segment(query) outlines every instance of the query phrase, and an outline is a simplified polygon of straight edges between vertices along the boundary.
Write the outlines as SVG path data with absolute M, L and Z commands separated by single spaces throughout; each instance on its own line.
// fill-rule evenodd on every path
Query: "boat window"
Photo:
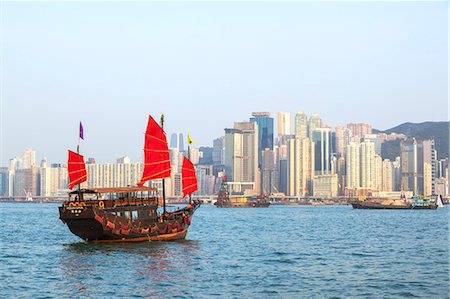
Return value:
M 134 220 L 138 219 L 138 211 L 132 211 L 132 220 Z
M 129 211 L 124 212 L 125 216 L 124 214 L 125 217 L 130 219 L 131 217 L 131 212 Z

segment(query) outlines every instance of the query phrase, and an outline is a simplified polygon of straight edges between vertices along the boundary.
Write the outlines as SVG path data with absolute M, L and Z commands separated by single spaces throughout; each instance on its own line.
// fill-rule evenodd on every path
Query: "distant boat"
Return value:
M 129 187 L 80 189 L 80 184 L 86 180 L 86 170 L 83 156 L 69 150 L 68 166 L 70 189 L 77 185 L 79 189 L 69 192 L 69 199 L 65 201 L 59 209 L 60 219 L 67 225 L 71 232 L 86 241 L 95 243 L 110 242 L 170 241 L 184 239 L 187 233 L 194 213 L 201 203 L 195 200 L 181 209 L 171 212 L 166 211 L 164 179 L 170 176 L 171 171 L 169 154 L 166 137 L 163 128 L 163 117 L 161 117 L 161 127 L 156 123 L 153 118 L 149 116 L 144 145 L 144 168 L 142 178 L 138 185 Z M 185 158 L 183 164 L 182 175 L 183 195 L 188 196 L 197 190 L 197 181 L 193 164 Z M 157 179 L 163 179 L 163 191 L 162 198 L 158 197 L 157 190 L 143 185 L 148 181 Z M 158 206 L 163 206 L 163 211 L 158 213 Z
M 269 197 L 267 195 L 253 196 L 246 196 L 240 195 L 230 196 L 228 186 L 227 179 L 225 175 L 216 201 L 214 204 L 216 207 L 223 208 L 265 208 L 269 207 L 270 203 Z
M 366 199 L 365 197 L 361 197 L 357 200 L 351 201 L 352 207 L 355 209 L 386 209 L 407 210 L 411 210 L 428 209 L 433 210 L 443 206 L 442 201 L 439 196 L 434 195 L 429 197 L 419 196 L 413 196 L 411 200 L 403 199 L 399 199 L 395 200 L 391 199 Z

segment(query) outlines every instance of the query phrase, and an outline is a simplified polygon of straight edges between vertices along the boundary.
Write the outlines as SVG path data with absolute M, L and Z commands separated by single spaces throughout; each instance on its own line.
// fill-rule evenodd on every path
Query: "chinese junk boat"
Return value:
M 86 171 L 83 156 L 69 150 L 68 168 L 70 184 L 69 189 L 77 185 L 79 189 L 69 192 L 69 197 L 59 209 L 60 219 L 67 225 L 71 232 L 87 242 L 99 243 L 106 242 L 170 241 L 184 239 L 188 231 L 191 219 L 196 209 L 202 204 L 198 201 L 191 202 L 183 208 L 176 211 L 167 212 L 165 201 L 164 179 L 170 176 L 171 169 L 166 136 L 162 128 L 150 116 L 145 136 L 144 159 L 144 168 L 142 178 L 138 185 L 129 187 L 80 189 L 80 184 L 86 180 Z M 197 190 L 197 183 L 194 166 L 188 159 L 184 158 L 182 172 L 183 197 L 189 195 Z M 163 182 L 162 199 L 158 198 L 157 189 L 144 186 L 145 182 L 162 178 Z M 164 211 L 158 212 L 158 206 L 162 206 Z M 163 123 L 163 116 L 160 122 Z
M 214 204 L 216 207 L 223 208 L 267 208 L 270 204 L 269 197 L 265 195 L 255 196 L 243 196 L 239 195 L 235 196 L 230 196 L 226 177 L 225 176 L 218 195 L 217 200 Z

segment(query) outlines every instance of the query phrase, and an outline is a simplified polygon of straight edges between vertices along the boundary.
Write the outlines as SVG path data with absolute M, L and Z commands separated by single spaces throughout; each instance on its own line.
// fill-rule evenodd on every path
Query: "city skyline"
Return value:
M 85 127 L 85 140 L 80 144 L 85 157 L 95 157 L 102 162 L 111 161 L 126 154 L 137 162 L 142 155 L 143 134 L 148 113 L 158 119 L 161 112 L 166 114 L 165 132 L 190 133 L 197 146 L 211 146 L 213 140 L 223 135 L 223 129 L 232 126 L 232 121 L 247 121 L 252 111 L 269 111 L 274 117 L 278 111 L 317 113 L 332 127 L 350 122 L 366 122 L 378 129 L 387 129 L 407 121 L 448 121 L 448 75 L 448 19 L 447 2 L 355 3 L 351 2 L 321 3 L 294 2 L 286 3 L 108 3 L 2 2 L 1 135 L 0 163 L 6 166 L 8 160 L 30 147 L 55 162 L 65 161 L 67 148 L 76 149 L 78 142 L 78 124 L 81 120 Z
M 128 157 L 132 163 L 139 163 L 143 162 L 143 153 L 141 149 L 137 155 L 133 156 L 129 153 L 132 152 L 136 153 L 136 148 L 128 152 L 118 153 L 118 155 L 109 159 L 102 156 L 95 156 L 87 152 L 83 147 L 85 145 L 85 141 L 79 138 L 73 138 L 79 141 L 77 143 L 64 149 L 62 160 L 58 160 L 44 153 L 39 151 L 36 147 L 30 146 L 27 147 L 9 157 L 5 157 L 6 162 L 4 164 L 0 164 L 0 167 L 8 167 L 10 159 L 25 157 L 30 150 L 34 151 L 36 166 L 43 160 L 50 164 L 65 164 L 67 161 L 67 150 L 76 151 L 78 146 L 80 146 L 80 154 L 83 155 L 88 164 L 88 159 L 93 159 L 98 163 L 117 163 L 115 161 L 124 157 Z M 342 127 L 351 132 L 353 127 L 364 126 L 368 126 L 372 129 L 371 124 L 350 122 L 335 126 L 330 126 L 326 120 L 321 119 L 324 128 L 330 128 L 330 133 L 336 134 L 336 129 L 340 131 Z M 180 138 L 181 145 L 186 144 L 186 148 L 179 152 L 187 154 L 187 136 L 188 132 L 165 132 L 167 141 L 170 149 L 174 148 L 172 142 L 173 136 L 175 135 Z M 223 128 L 222 135 L 217 136 L 210 141 L 208 145 L 198 144 L 196 141 L 194 145 L 190 145 L 191 149 L 199 150 L 200 147 L 213 148 L 215 139 L 225 137 L 227 128 Z M 287 136 L 296 137 L 295 130 L 295 119 L 296 113 L 291 114 L 291 134 L 281 136 L 282 138 Z M 253 118 L 251 113 L 247 118 L 248 119 L 230 121 L 228 128 L 233 127 L 233 123 L 238 122 L 249 122 Z M 361 138 L 362 139 L 367 139 L 364 134 L 359 133 L 357 129 L 353 129 L 353 135 Z M 278 123 L 277 112 L 275 115 L 270 114 L 276 125 Z M 339 141 L 336 140 L 336 153 L 340 153 L 339 148 Z M 298 112 L 305 116 L 309 119 L 312 116 L 302 112 Z M 275 134 L 273 136 L 273 141 L 280 137 Z M 278 124 L 274 128 L 274 132 L 278 131 Z M 315 117 L 320 117 L 320 114 L 311 114 Z M 79 133 L 79 126 L 77 126 L 77 137 Z M 258 113 L 268 113 L 266 112 L 255 112 Z M 174 147 L 178 149 L 178 144 Z

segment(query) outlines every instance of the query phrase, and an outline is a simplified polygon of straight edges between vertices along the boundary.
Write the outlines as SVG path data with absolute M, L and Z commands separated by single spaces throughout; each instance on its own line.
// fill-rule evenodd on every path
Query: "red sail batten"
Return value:
M 87 176 L 86 169 L 83 156 L 69 150 L 68 151 L 68 172 L 70 184 L 69 185 L 69 189 L 71 189 L 76 185 L 86 181 L 87 180 Z
M 168 146 L 166 136 L 162 129 L 151 116 L 149 116 L 144 145 L 144 168 L 142 178 L 138 185 L 138 186 L 142 186 L 146 181 L 170 177 L 171 173 L 170 159 Z
M 183 197 L 189 195 L 198 190 L 198 188 L 196 174 L 194 166 L 191 161 L 189 161 L 185 156 L 183 161 L 182 168 L 182 185 Z

